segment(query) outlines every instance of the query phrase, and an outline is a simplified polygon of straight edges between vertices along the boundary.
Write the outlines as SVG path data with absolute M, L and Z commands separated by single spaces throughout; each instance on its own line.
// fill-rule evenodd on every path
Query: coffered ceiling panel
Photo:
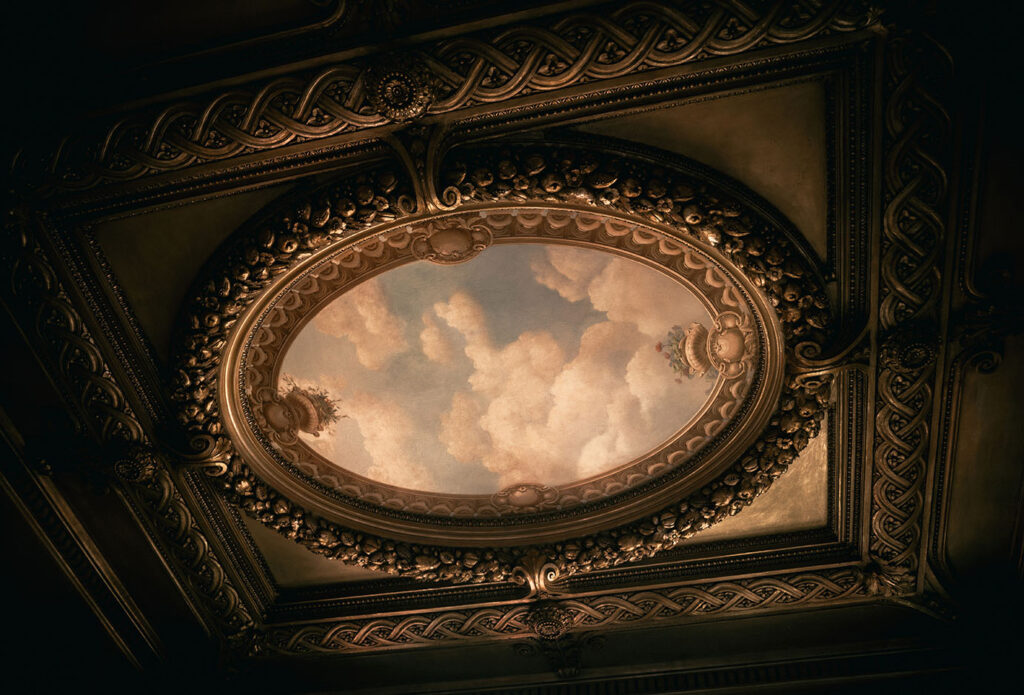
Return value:
M 1019 299 L 1018 164 L 1004 118 L 993 118 L 951 15 L 903 2 L 886 9 L 848 1 L 509 3 L 272 2 L 215 8 L 200 26 L 191 7 L 126 9 L 88 40 L 109 41 L 126 78 L 119 97 L 95 87 L 12 152 L 3 240 L 5 357 L 20 387 L 0 392 L 3 493 L 124 657 L 136 693 L 157 673 L 168 683 L 278 692 L 727 692 L 955 686 L 977 691 L 998 650 L 993 629 L 1022 605 L 1024 448 L 1015 391 L 1022 375 Z

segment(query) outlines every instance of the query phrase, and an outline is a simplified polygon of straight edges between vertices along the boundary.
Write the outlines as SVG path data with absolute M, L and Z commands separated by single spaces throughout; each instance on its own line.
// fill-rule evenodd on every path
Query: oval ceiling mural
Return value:
M 582 522 L 608 525 L 651 509 L 721 472 L 763 427 L 781 387 L 781 361 L 765 358 L 778 352 L 781 339 L 770 313 L 751 286 L 703 247 L 631 221 L 591 212 L 523 207 L 437 216 L 354 240 L 296 267 L 244 320 L 226 363 L 228 426 L 252 466 L 272 485 L 328 517 L 402 537 L 507 544 L 539 534 L 560 535 Z
M 337 467 L 381 483 L 411 490 L 462 495 L 490 495 L 518 487 L 555 487 L 598 476 L 626 465 L 673 439 L 698 414 L 714 392 L 718 373 L 709 363 L 707 339 L 713 316 L 691 289 L 648 265 L 597 249 L 563 245 L 509 244 L 494 246 L 464 265 L 410 263 L 365 281 L 322 307 L 296 336 L 282 359 L 277 389 L 299 416 L 298 436 L 311 450 Z

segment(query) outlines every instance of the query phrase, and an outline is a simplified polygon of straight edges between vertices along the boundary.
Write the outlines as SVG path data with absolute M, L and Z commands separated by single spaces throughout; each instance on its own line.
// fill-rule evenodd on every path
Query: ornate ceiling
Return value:
M 519 3 L 502 11 L 475 3 L 266 2 L 242 18 L 216 15 L 201 29 L 163 30 L 131 49 L 117 88 L 100 80 L 73 119 L 12 144 L 3 253 L 7 340 L 16 387 L 3 394 L 4 492 L 18 513 L 135 671 L 116 676 L 136 686 L 152 675 L 298 692 L 527 692 L 611 692 L 814 688 L 956 683 L 981 661 L 964 643 L 989 630 L 979 582 L 1012 614 L 1020 587 L 1024 442 L 1014 421 L 1020 321 L 1014 310 L 1020 246 L 1002 231 L 1014 214 L 1012 159 L 997 155 L 1001 124 L 969 98 L 972 63 L 940 14 L 846 2 Z

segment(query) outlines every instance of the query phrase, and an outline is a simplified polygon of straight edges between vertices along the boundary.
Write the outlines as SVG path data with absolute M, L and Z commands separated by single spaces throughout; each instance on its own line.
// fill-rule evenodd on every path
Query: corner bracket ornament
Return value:
M 798 383 L 804 384 L 821 383 L 846 370 L 860 370 L 866 372 L 868 369 L 871 351 L 871 331 L 869 326 L 865 325 L 848 340 L 840 340 L 837 347 L 825 355 L 821 355 L 821 346 L 813 342 L 799 343 L 793 352 L 788 368 Z
M 566 595 L 568 592 L 564 584 L 564 574 L 559 565 L 535 550 L 523 558 L 513 570 L 511 579 L 518 584 L 527 586 L 529 590 L 528 598 L 543 598 Z
M 409 174 L 417 202 L 416 208 L 418 212 L 433 213 L 455 209 L 459 200 L 458 190 L 454 189 L 445 189 L 439 192 L 435 183 L 438 179 L 441 153 L 449 133 L 443 123 L 430 126 L 414 124 L 389 134 L 385 138 Z
M 859 581 L 868 595 L 889 598 L 907 595 L 914 593 L 915 581 L 914 574 L 906 568 L 890 564 L 876 558 L 871 558 L 858 570 L 859 576 Z
M 955 316 L 952 325 L 956 327 L 955 337 L 961 350 L 959 358 L 981 373 L 992 373 L 1002 361 L 1006 337 L 1024 334 L 1024 317 L 1020 313 L 1018 298 L 1024 296 L 1024 290 L 1014 277 L 1012 271 L 1003 260 L 992 260 L 984 264 L 984 291 L 979 290 L 972 281 L 968 301 Z
M 191 450 L 185 452 L 174 450 L 168 450 L 167 454 L 178 466 L 185 469 L 200 470 L 209 477 L 216 477 L 226 474 L 231 461 L 231 445 L 227 437 L 202 434 L 191 436 L 188 443 Z

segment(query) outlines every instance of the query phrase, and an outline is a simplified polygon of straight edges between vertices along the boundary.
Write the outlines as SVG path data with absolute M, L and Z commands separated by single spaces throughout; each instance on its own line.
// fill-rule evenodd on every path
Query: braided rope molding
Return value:
M 736 0 L 721 0 L 678 8 L 674 3 L 646 1 L 543 20 L 546 24 L 523 25 L 422 45 L 410 65 L 421 62 L 433 76 L 433 100 L 425 114 L 438 115 L 470 107 L 710 58 L 739 54 L 756 48 L 789 44 L 828 34 L 858 30 L 876 23 L 878 14 L 858 0 L 780 0 L 761 6 Z M 18 152 L 11 164 L 11 171 L 29 181 L 45 181 L 64 190 L 82 190 L 106 183 L 114 183 L 385 125 L 389 119 L 375 110 L 363 72 L 375 62 L 355 64 L 334 64 L 314 73 L 299 73 L 165 105 L 158 110 L 132 114 L 92 132 L 65 137 L 52 151 Z
M 24 328 L 33 327 L 32 345 L 46 349 L 49 373 L 61 376 L 61 393 L 78 414 L 79 427 L 93 431 L 96 439 L 124 453 L 114 467 L 122 483 L 121 488 L 130 504 L 144 511 L 140 516 L 157 532 L 158 548 L 168 558 L 216 620 L 212 622 L 230 636 L 252 628 L 253 621 L 177 488 L 166 465 L 148 449 L 146 435 L 81 316 L 62 285 L 26 214 L 10 213 L 4 229 L 6 242 L 0 254 L 9 272 L 4 300 Z
M 115 463 L 115 470 L 119 478 L 126 483 L 127 495 L 130 501 L 144 508 L 146 518 L 163 537 L 189 586 L 202 600 L 204 606 L 215 618 L 213 624 L 230 640 L 240 639 L 255 627 L 255 623 L 206 537 L 196 522 L 192 511 L 180 492 L 169 469 L 146 447 L 131 447 L 127 453 Z
M 936 347 L 934 313 L 942 292 L 940 277 L 948 191 L 947 176 L 951 119 L 943 105 L 944 89 L 953 65 L 947 52 L 930 38 L 923 36 L 895 36 L 887 50 L 888 96 L 885 118 L 887 140 L 884 169 L 885 201 L 881 241 L 879 325 L 889 335 L 882 348 L 878 371 L 870 553 L 889 565 L 915 571 L 918 564 L 928 451 Z
M 790 574 L 688 585 L 627 593 L 602 595 L 559 601 L 557 606 L 569 614 L 573 630 L 605 629 L 640 623 L 716 615 L 729 612 L 743 612 L 864 598 L 866 593 L 860 572 L 853 568 L 844 568 L 821 573 Z M 532 604 L 511 605 L 326 622 L 294 626 L 266 627 L 257 646 L 260 651 L 283 654 L 331 653 L 420 646 L 442 641 L 477 639 L 510 639 L 536 635 L 527 618 Z
M 45 350 L 65 393 L 74 393 L 78 427 L 92 429 L 101 441 L 136 442 L 144 438 L 142 429 L 123 392 L 117 384 L 81 315 L 73 305 L 35 234 L 30 231 L 31 223 L 25 211 L 9 211 L 4 231 L 5 242 L 0 249 L 0 258 L 8 272 L 5 301 L 34 346 Z

